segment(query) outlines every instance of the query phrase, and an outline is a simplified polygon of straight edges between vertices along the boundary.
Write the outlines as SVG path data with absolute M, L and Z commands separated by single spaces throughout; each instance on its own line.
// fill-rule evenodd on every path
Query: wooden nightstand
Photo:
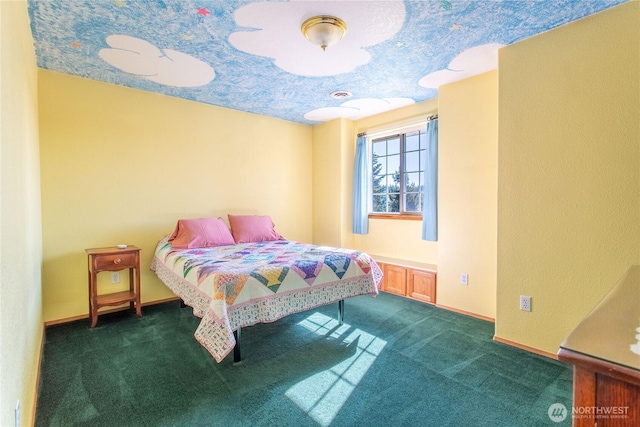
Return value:
M 114 306 L 123 304 L 129 302 L 131 310 L 135 309 L 138 317 L 142 317 L 140 301 L 140 248 L 133 246 L 128 246 L 125 248 L 112 247 L 89 249 L 85 250 L 88 256 L 89 309 L 92 329 L 96 326 L 98 318 L 98 309 L 105 306 Z M 119 271 L 125 269 L 129 269 L 129 290 L 125 291 L 98 295 L 97 290 L 97 274 L 103 271 Z

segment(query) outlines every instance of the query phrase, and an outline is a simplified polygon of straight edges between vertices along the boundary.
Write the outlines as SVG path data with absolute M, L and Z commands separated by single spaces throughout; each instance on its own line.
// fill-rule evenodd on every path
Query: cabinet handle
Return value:
M 121 263 L 121 259 L 119 258 L 113 260 L 114 264 L 119 264 Z

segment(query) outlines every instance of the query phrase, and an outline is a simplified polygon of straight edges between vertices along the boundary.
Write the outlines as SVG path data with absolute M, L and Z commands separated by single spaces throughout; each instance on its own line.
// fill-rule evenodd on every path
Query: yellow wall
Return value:
M 640 252 L 640 157 L 640 2 L 631 2 L 502 49 L 499 54 L 498 279 L 496 336 L 555 354 L 562 340 L 611 288 L 631 264 L 638 263 Z M 532 313 L 518 310 L 519 295 L 532 296 Z
M 172 231 L 178 218 L 221 216 L 226 220 L 226 214 L 270 214 L 278 231 L 287 238 L 304 241 L 312 240 L 312 171 L 312 128 L 307 126 L 46 71 L 39 70 L 39 85 L 43 228 L 43 301 L 45 322 L 88 314 L 87 294 L 86 248 L 109 246 L 124 243 L 142 247 L 142 302 L 156 301 L 174 296 L 148 269 L 157 241 Z M 121 285 L 110 284 L 110 275 L 103 272 L 98 291 L 118 290 L 127 285 L 124 276 Z
M 422 230 L 422 221 L 413 220 L 369 219 L 369 233 L 365 235 L 353 235 L 355 249 L 380 256 L 431 264 L 437 264 L 438 243 L 421 240 Z
M 353 244 L 351 229 L 352 223 L 352 206 L 353 162 L 355 151 L 353 121 L 346 119 L 337 119 L 313 126 L 313 244 L 352 248 Z
M 38 367 L 43 335 L 41 280 L 40 268 L 42 259 L 40 189 L 39 181 L 37 73 L 35 55 L 25 1 L 1 1 L 0 6 L 0 71 L 1 79 L 0 140 L 1 144 L 0 159 L 0 348 L 0 426 L 15 426 L 14 413 L 16 402 L 20 401 L 21 425 L 32 425 L 35 406 Z
M 342 128 L 347 120 L 338 119 L 313 126 L 313 187 L 312 191 L 313 199 L 313 243 L 319 245 L 340 246 L 342 239 L 342 194 L 341 190 L 344 178 L 344 171 L 341 166 L 342 160 Z
M 341 209 L 340 215 L 341 221 L 341 236 L 340 247 L 352 248 L 354 244 L 353 239 L 355 235 L 352 232 L 352 224 L 353 186 L 353 182 L 356 141 L 356 135 L 354 132 L 354 122 L 346 119 L 342 119 L 341 133 L 340 137 L 342 142 L 341 147 L 342 149 L 340 166 L 343 176 L 341 188 L 341 201 L 340 205 Z
M 439 191 L 437 304 L 495 319 L 496 301 L 497 233 L 497 158 L 498 141 L 497 104 L 498 89 L 497 70 L 440 87 L 438 100 L 439 124 Z M 461 285 L 460 273 L 468 273 L 468 285 Z

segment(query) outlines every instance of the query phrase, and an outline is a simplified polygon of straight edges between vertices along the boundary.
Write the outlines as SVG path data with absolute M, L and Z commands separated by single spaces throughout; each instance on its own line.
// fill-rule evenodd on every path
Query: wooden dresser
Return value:
M 567 409 L 574 427 L 640 426 L 640 266 L 633 266 L 625 274 L 605 298 L 572 332 L 561 345 L 557 359 L 574 365 L 573 407 Z

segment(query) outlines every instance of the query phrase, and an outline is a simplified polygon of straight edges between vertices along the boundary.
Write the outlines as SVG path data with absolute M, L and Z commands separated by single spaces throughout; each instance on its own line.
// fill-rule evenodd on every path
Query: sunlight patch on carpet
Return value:
M 321 426 L 329 426 L 334 419 L 388 342 L 347 324 L 339 325 L 337 320 L 320 313 L 314 313 L 298 324 L 318 334 L 341 340 L 347 345 L 358 345 L 354 355 L 328 369 L 313 375 L 301 381 L 286 391 L 285 395 L 302 410 Z
M 350 326 L 346 324 L 340 325 L 336 319 L 318 312 L 314 312 L 304 319 L 297 324 L 319 335 L 327 335 L 332 329 L 337 328 L 343 331 L 349 329 Z M 336 334 L 334 333 L 332 336 Z

